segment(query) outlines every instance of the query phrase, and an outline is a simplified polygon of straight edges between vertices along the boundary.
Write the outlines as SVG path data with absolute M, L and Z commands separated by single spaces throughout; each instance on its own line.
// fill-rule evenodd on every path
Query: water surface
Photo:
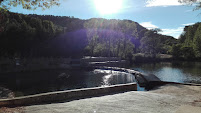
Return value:
M 156 63 L 138 64 L 133 66 L 132 69 L 145 73 L 149 73 L 154 74 L 162 80 L 165 81 L 173 82 L 186 83 L 197 83 L 201 84 L 201 62 L 162 62 L 160 63 Z
M 113 85 L 131 83 L 135 82 L 135 78 L 133 75 L 123 72 L 114 71 L 108 70 L 103 70 L 97 69 L 92 71 L 76 70 L 62 70 L 56 69 L 58 70 L 47 70 L 31 72 L 10 73 L 4 74 L 0 74 L 0 86 L 6 87 L 6 88 L 10 89 L 15 92 L 16 96 L 21 96 L 35 94 L 48 92 L 57 91 L 67 90 L 85 88 L 99 87 L 103 87 Z

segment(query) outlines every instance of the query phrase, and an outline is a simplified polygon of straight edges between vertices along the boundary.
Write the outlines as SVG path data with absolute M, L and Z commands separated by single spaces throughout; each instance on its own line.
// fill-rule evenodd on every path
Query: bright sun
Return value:
M 100 13 L 104 15 L 105 14 L 113 14 L 118 12 L 122 7 L 122 1 L 124 0 L 94 0 L 95 6 L 96 8 Z

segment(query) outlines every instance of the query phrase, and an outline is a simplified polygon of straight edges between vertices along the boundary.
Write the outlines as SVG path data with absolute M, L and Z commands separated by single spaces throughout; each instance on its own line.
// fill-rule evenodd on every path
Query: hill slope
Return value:
M 0 52 L 0 56 L 7 56 L 11 57 L 15 56 L 28 57 L 37 57 L 41 56 L 54 57 L 82 57 L 83 55 L 104 56 L 119 56 L 125 58 L 134 53 L 140 52 L 153 53 L 151 54 L 160 53 L 167 53 L 170 47 L 174 44 L 176 40 L 172 37 L 159 34 L 153 30 L 149 30 L 143 27 L 136 22 L 129 20 L 119 20 L 111 19 L 111 20 L 100 18 L 94 18 L 87 20 L 83 20 L 76 18 L 66 17 L 52 16 L 48 15 L 44 16 L 34 15 L 27 15 L 12 13 L 4 10 L 0 10 L 0 46 L 1 50 Z

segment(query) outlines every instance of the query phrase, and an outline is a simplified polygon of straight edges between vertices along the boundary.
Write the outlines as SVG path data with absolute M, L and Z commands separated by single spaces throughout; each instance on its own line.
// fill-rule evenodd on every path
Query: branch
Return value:
M 60 0 L 0 0 L 0 7 L 4 8 L 5 9 L 10 9 L 12 7 L 22 6 L 23 9 L 34 10 L 38 8 L 42 8 L 44 10 L 51 7 L 52 6 L 56 5 L 58 6 L 60 5 L 60 1 L 59 3 Z

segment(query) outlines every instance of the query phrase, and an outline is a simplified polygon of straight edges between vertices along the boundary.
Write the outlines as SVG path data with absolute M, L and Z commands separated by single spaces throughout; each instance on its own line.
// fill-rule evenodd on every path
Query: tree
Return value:
M 154 31 L 150 30 L 151 31 L 147 31 L 144 36 L 141 40 L 140 43 L 141 41 L 141 47 L 142 51 L 147 53 L 154 54 L 159 53 L 161 48 L 160 38 L 158 34 Z
M 121 55 L 124 55 L 120 57 L 131 60 L 134 52 L 133 53 L 135 46 L 130 40 L 125 39 L 124 48 L 123 53 L 125 53 Z
M 184 28 L 184 32 L 182 34 L 179 39 L 179 43 L 181 44 L 182 57 L 186 59 L 200 58 L 201 56 L 201 44 L 200 46 L 201 40 L 201 23 L 199 22 L 193 25 L 187 26 Z M 177 51 L 176 49 L 175 51 Z M 175 53 L 176 55 L 176 52 Z
M 61 0 L 8 0 L 10 1 L 6 0 L 0 0 L 0 7 L 4 8 L 5 9 L 9 9 L 10 7 L 14 7 L 18 6 L 18 5 L 23 7 L 23 9 L 34 10 L 38 8 L 42 8 L 43 10 L 47 8 L 49 8 L 54 5 L 60 5 L 59 1 Z
M 173 45 L 171 49 L 171 54 L 174 56 L 172 57 L 178 58 L 182 56 L 182 52 L 181 49 L 182 45 L 180 44 L 175 44 L 177 45 Z
M 195 32 L 193 31 L 197 31 L 196 30 L 194 26 L 189 26 L 184 29 L 188 32 L 185 33 L 186 38 L 185 36 L 185 41 L 184 45 L 187 46 L 192 46 L 193 44 L 193 40 Z
M 88 38 L 88 42 L 89 42 L 88 46 L 86 48 L 89 52 L 90 50 L 90 55 L 94 56 L 92 55 L 94 55 L 94 50 L 96 53 L 97 55 L 98 51 L 97 50 L 95 51 L 95 48 L 96 46 L 99 47 L 101 46 L 97 46 L 98 42 L 98 39 L 99 37 L 96 33 L 92 38 Z
M 201 1 L 199 0 L 179 0 L 180 3 L 185 3 L 183 4 L 191 5 L 195 4 L 196 6 L 194 10 L 198 10 L 201 9 Z
M 181 48 L 182 54 L 184 59 L 194 59 L 195 57 L 194 51 L 192 46 L 182 46 Z
M 150 30 L 153 31 L 155 33 L 163 32 L 161 31 L 163 30 L 159 28 L 155 28 Z
M 42 30 L 43 36 L 40 38 L 48 37 L 46 38 L 50 38 L 54 37 L 55 33 L 55 30 L 54 25 L 51 21 L 45 20 L 43 20 L 42 25 L 43 25 L 43 29 Z
M 196 58 L 197 57 L 201 57 L 201 24 L 200 24 L 196 32 L 195 33 L 194 39 L 193 43 L 194 41 L 194 46 L 193 46 L 195 53 Z

